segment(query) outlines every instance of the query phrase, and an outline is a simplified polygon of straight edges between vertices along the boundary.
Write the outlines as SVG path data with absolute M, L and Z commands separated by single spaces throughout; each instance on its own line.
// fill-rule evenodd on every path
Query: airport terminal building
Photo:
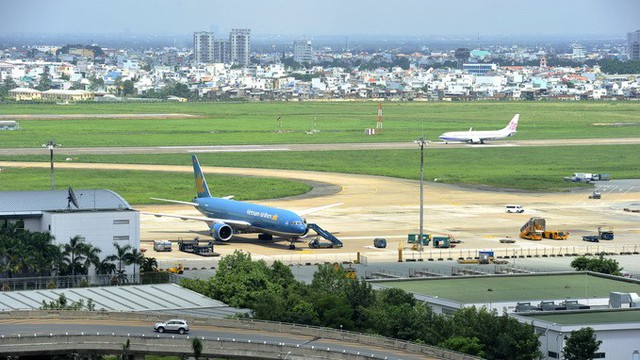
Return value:
M 108 189 L 70 190 L 30 191 L 0 192 L 0 221 L 23 222 L 25 230 L 36 232 L 48 232 L 55 237 L 54 244 L 66 244 L 73 236 L 80 236 L 85 242 L 101 249 L 100 258 L 117 253 L 113 244 L 117 243 L 121 246 L 129 245 L 136 249 L 140 249 L 140 235 L 139 212 L 133 209 L 120 195 Z

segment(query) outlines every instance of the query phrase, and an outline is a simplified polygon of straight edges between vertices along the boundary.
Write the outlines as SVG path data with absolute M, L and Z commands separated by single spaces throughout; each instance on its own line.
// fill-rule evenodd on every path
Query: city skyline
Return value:
M 221 3 L 203 0 L 177 2 L 165 0 L 144 0 L 133 2 L 125 0 L 113 0 L 93 3 L 80 0 L 63 0 L 53 3 L 45 0 L 3 0 L 0 4 L 3 20 L 0 24 L 0 32 L 7 34 L 44 34 L 48 35 L 69 33 L 104 34 L 184 34 L 202 31 L 225 33 L 234 28 L 251 28 L 253 33 L 292 36 L 334 35 L 371 36 L 379 35 L 396 36 L 450 36 L 454 35 L 505 36 L 520 34 L 530 36 L 601 34 L 625 36 L 639 27 L 637 16 L 640 12 L 640 2 L 633 0 L 617 0 L 607 1 L 593 0 L 521 1 L 517 2 L 502 0 L 462 0 L 452 3 L 429 1 L 407 0 L 392 4 L 378 0 L 340 2 L 336 0 L 312 1 L 275 0 L 267 3 L 255 0 Z

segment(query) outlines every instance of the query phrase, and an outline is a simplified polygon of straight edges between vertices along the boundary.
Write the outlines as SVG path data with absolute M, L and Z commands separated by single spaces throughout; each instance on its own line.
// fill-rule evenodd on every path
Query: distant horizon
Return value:
M 365 37 L 369 36 L 398 37 L 473 37 L 478 35 L 482 37 L 539 36 L 611 36 L 616 34 L 622 36 L 639 28 L 640 0 L 523 0 L 515 2 L 511 0 L 460 0 L 450 3 L 433 0 L 405 0 L 391 4 L 382 0 L 325 0 L 321 1 L 277 0 L 266 2 L 259 0 L 245 0 L 233 2 L 215 2 L 208 0 L 188 0 L 177 2 L 170 0 L 106 0 L 99 2 L 88 2 L 84 0 L 0 0 L 0 12 L 4 15 L 0 24 L 0 34 L 21 34 L 30 36 L 74 34 L 99 35 L 103 34 L 152 36 L 157 34 L 179 36 L 199 31 L 209 31 L 218 34 L 227 34 L 231 28 L 250 28 L 253 34 L 276 37 L 335 36 Z

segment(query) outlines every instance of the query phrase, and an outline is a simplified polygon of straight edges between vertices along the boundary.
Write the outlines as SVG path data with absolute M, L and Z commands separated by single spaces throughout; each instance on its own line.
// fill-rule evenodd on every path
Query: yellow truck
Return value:
M 540 241 L 542 238 L 542 234 L 544 231 L 546 226 L 546 222 L 544 218 L 532 217 L 526 224 L 521 227 L 520 232 L 520 237 L 524 239 Z
M 564 231 L 552 230 L 546 230 L 542 232 L 542 237 L 546 239 L 562 240 L 566 240 L 569 236 L 569 232 Z

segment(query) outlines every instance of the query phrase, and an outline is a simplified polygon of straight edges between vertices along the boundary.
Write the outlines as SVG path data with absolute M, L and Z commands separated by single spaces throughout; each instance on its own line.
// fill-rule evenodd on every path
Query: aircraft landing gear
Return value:
M 289 249 L 291 250 L 295 250 L 296 248 L 295 243 L 296 239 L 295 238 L 291 238 L 290 241 Z
M 270 234 L 266 234 L 262 233 L 258 235 L 258 239 L 261 240 L 272 240 L 273 238 L 274 237 Z

